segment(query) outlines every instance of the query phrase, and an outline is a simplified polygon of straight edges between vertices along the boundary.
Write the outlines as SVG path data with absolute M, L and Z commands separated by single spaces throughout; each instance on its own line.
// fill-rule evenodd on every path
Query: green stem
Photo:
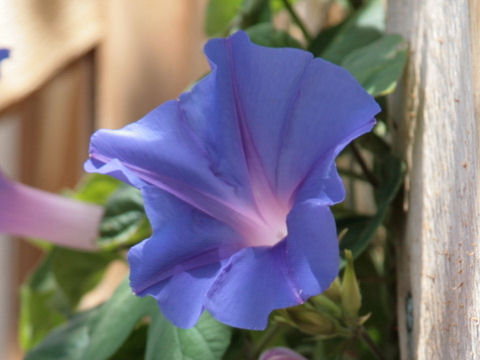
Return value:
M 339 167 L 337 167 L 337 169 L 340 175 L 353 178 L 353 179 L 362 181 L 367 182 L 369 182 L 367 178 L 363 175 L 351 170 Z
M 385 360 L 385 358 L 378 347 L 363 326 L 358 327 L 358 333 L 360 337 L 365 343 L 367 345 L 374 356 L 376 360 Z
M 350 145 L 352 152 L 354 156 L 361 168 L 365 176 L 368 180 L 374 187 L 378 187 L 379 186 L 379 182 L 375 175 L 370 171 L 360 151 L 354 142 L 353 141 Z
M 309 45 L 311 43 L 313 39 L 312 37 L 294 9 L 290 3 L 289 0 L 282 0 L 283 3 L 286 9 L 289 13 L 292 19 L 300 29 L 302 32 L 305 38 Z

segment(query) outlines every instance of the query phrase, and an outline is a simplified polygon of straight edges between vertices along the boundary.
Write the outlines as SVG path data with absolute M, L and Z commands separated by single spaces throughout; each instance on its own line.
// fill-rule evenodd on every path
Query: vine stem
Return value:
M 370 349 L 376 360 L 385 360 L 385 358 L 382 354 L 380 350 L 375 343 L 366 330 L 362 325 L 358 329 L 358 333 L 360 337 Z
M 300 29 L 302 32 L 305 38 L 309 45 L 311 43 L 313 39 L 309 32 L 308 31 L 305 25 L 300 18 L 290 3 L 289 0 L 282 0 L 283 3 L 286 9 L 289 13 L 292 19 Z
M 355 158 L 360 166 L 362 170 L 362 171 L 367 179 L 374 187 L 378 187 L 379 186 L 379 182 L 375 175 L 371 172 L 366 163 L 360 151 L 357 146 L 354 142 L 351 142 L 350 146 L 352 150 L 352 152 Z

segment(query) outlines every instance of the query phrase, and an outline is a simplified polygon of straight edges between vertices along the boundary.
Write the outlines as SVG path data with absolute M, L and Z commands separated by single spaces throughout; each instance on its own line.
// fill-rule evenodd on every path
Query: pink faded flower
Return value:
M 266 351 L 260 356 L 259 360 L 307 360 L 306 358 L 295 352 L 287 348 L 281 347 L 275 347 L 277 348 L 272 348 Z
M 92 250 L 96 249 L 95 240 L 98 235 L 98 230 L 103 213 L 102 207 L 43 191 L 9 180 L 0 171 L 0 233 L 5 233 L 17 236 L 43 239 L 57 245 L 84 250 Z

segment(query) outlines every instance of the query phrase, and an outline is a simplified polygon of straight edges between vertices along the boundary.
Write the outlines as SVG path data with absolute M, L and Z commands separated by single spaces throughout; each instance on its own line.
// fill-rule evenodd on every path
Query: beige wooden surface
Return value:
M 16 320 L 16 316 L 13 310 L 16 298 L 8 295 L 12 294 L 13 285 L 15 281 L 15 262 L 17 255 L 17 242 L 6 235 L 0 234 L 0 271 L 2 275 L 0 279 L 0 347 L 2 355 L 7 359 L 11 359 L 16 345 L 16 337 L 11 331 Z M 12 177 L 17 176 L 19 171 L 19 151 L 20 123 L 16 117 L 12 116 L 0 118 L 0 167 L 4 173 Z
M 478 0 L 439 1 L 435 0 L 388 0 L 387 26 L 389 31 L 403 34 L 409 42 L 411 53 L 403 84 L 392 99 L 392 119 L 398 150 L 405 156 L 408 166 L 403 219 L 399 219 L 398 256 L 398 305 L 400 342 L 403 359 L 480 359 L 480 248 L 479 244 L 480 204 L 479 190 L 480 182 L 479 100 L 478 95 L 479 66 L 478 47 L 480 39 L 478 31 Z
M 88 153 L 88 136 L 93 130 L 93 94 L 91 80 L 93 60 L 91 55 L 87 55 L 60 70 L 58 74 L 48 81 L 37 91 L 11 109 L 10 115 L 0 119 L 0 123 L 9 119 L 18 128 L 17 139 L 11 139 L 15 146 L 10 146 L 11 154 L 2 154 L 2 157 L 15 157 L 17 170 L 15 178 L 38 188 L 55 192 L 75 185 L 82 174 L 82 164 Z M 10 296 L 9 311 L 12 315 L 10 321 L 11 333 L 10 342 L 12 355 L 5 355 L 8 360 L 20 358 L 16 334 L 19 303 L 19 286 L 37 264 L 41 256 L 41 251 L 27 242 L 20 239 L 9 239 L 12 243 L 12 254 L 14 258 L 11 262 L 9 285 L 12 289 L 8 292 Z
M 0 19 L 0 46 L 12 46 L 12 58 L 2 63 L 2 80 L 0 88 L 0 112 L 15 117 L 19 129 L 20 143 L 19 180 L 43 189 L 54 191 L 73 186 L 83 172 L 82 165 L 87 156 L 89 138 L 94 126 L 118 128 L 138 118 L 161 103 L 178 95 L 186 86 L 204 73 L 208 67 L 202 52 L 205 38 L 203 31 L 203 16 L 206 0 L 151 1 L 143 0 L 134 3 L 126 0 L 105 0 L 97 2 L 59 1 L 48 2 L 47 6 L 35 13 L 39 3 L 31 0 L 21 0 L 15 3 L 8 0 L 0 0 L 0 13 L 9 17 Z M 8 303 L 14 306 L 7 310 L 15 315 L 18 308 L 18 286 L 39 259 L 39 251 L 24 241 L 18 243 L 18 258 L 14 259 L 13 286 Z M 109 273 L 108 279 L 97 291 L 86 298 L 81 306 L 90 306 L 105 298 L 125 272 L 116 266 Z M 6 354 L 6 350 L 0 348 L 0 353 L 8 359 L 22 359 L 17 345 L 15 319 L 10 342 L 16 349 L 13 354 Z M 90 23 L 83 18 L 87 11 L 93 11 Z M 78 17 L 73 20 L 71 8 L 83 8 L 77 12 Z
M 0 84 L 0 110 L 23 99 L 41 86 L 63 67 L 76 58 L 80 57 L 97 45 L 103 35 L 103 27 L 102 8 L 105 0 L 0 0 L 0 47 L 5 47 L 11 50 L 10 58 L 2 63 L 2 80 Z
M 117 128 L 138 119 L 163 102 L 176 97 L 190 84 L 208 71 L 208 64 L 203 54 L 203 48 L 206 38 L 203 29 L 204 10 L 207 0 L 163 0 L 159 1 L 143 0 L 132 1 L 126 0 L 106 0 L 105 17 L 105 36 L 98 49 L 97 77 L 97 127 Z

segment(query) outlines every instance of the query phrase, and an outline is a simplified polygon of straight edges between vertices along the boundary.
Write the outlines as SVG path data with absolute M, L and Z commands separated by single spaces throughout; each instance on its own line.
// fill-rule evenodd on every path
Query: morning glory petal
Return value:
M 209 168 L 210 164 L 202 151 L 202 146 L 192 138 L 191 131 L 183 119 L 182 110 L 177 101 L 169 101 L 151 112 L 140 120 L 127 126 L 120 130 L 99 130 L 92 136 L 90 150 L 90 164 L 99 167 L 117 158 L 128 170 L 146 183 L 162 184 L 167 190 L 176 191 L 178 187 L 194 186 L 201 191 L 221 196 L 225 195 L 226 188 L 212 173 Z
M 309 201 L 296 204 L 288 216 L 288 237 L 273 247 L 246 248 L 233 255 L 220 272 L 207 295 L 207 309 L 218 320 L 234 327 L 262 330 L 267 326 L 269 315 L 273 310 L 302 304 L 310 297 L 326 290 L 338 274 L 339 268 L 339 249 L 334 218 L 329 208 L 318 201 Z
M 346 70 L 319 58 L 314 58 L 310 53 L 296 49 L 280 49 L 267 48 L 252 44 L 245 33 L 239 32 L 229 38 L 211 40 L 206 47 L 206 54 L 217 69 L 217 78 L 222 79 L 217 90 L 228 94 L 235 109 L 235 120 L 242 136 L 247 164 L 250 171 L 258 177 L 265 176 L 266 182 L 257 179 L 258 186 L 265 184 L 273 188 L 277 197 L 288 199 L 314 166 L 318 167 L 319 160 L 324 159 L 326 170 L 341 148 L 360 132 L 369 131 L 374 124 L 371 118 L 381 110 L 374 100 Z M 260 190 L 265 193 L 265 187 Z
M 329 169 L 325 171 L 326 162 L 322 161 L 318 166 L 314 166 L 309 174 L 299 186 L 295 195 L 295 201 L 300 202 L 314 198 L 317 203 L 319 202 L 325 205 L 334 205 L 344 200 L 345 196 L 345 189 L 336 167 L 335 163 L 332 159 Z
M 232 118 L 228 124 L 238 132 L 242 140 L 241 152 L 244 156 L 243 160 L 249 172 L 251 186 L 256 188 L 264 197 L 274 191 L 275 181 L 275 172 L 279 150 L 283 141 L 283 133 L 285 123 L 293 106 L 302 82 L 303 73 L 313 57 L 310 53 L 294 49 L 283 49 L 280 57 L 278 50 L 258 46 L 251 43 L 247 35 L 243 32 L 239 32 L 229 38 L 212 40 L 205 46 L 205 53 L 216 70 L 217 85 L 216 94 L 225 94 L 232 113 Z
M 342 181 L 338 172 L 334 161 L 336 157 L 344 148 L 344 147 L 354 139 L 371 130 L 375 124 L 375 120 L 373 117 L 369 122 L 365 122 L 361 127 L 352 132 L 329 151 L 322 156 L 318 158 L 312 166 L 307 174 L 298 184 L 294 195 L 297 202 L 314 198 L 318 201 L 322 201 L 326 205 L 333 205 L 344 200 L 345 196 L 345 190 Z
M 287 264 L 292 278 L 292 282 L 297 288 L 302 298 L 307 299 L 326 290 L 338 274 L 339 268 L 339 248 L 334 218 L 328 206 L 324 205 L 322 201 L 313 200 L 296 203 L 287 218 L 288 230 L 288 237 L 286 243 Z
M 300 304 L 305 301 L 299 294 L 295 285 L 291 282 L 290 273 L 286 262 L 286 242 L 282 241 L 273 247 L 253 247 L 245 248 L 234 254 L 222 269 L 207 294 L 206 309 L 219 321 L 234 327 L 262 330 L 267 327 L 269 314 L 274 310 Z
M 168 278 L 177 274 L 217 262 L 232 255 L 236 251 L 241 248 L 242 237 L 228 226 L 180 200 L 171 194 L 151 186 L 147 186 L 142 189 L 145 202 L 145 208 L 153 229 L 153 236 L 132 247 L 127 255 L 131 270 L 130 278 L 132 290 L 138 295 L 155 294 L 151 288 Z
M 10 50 L 5 48 L 0 48 L 0 63 L 4 60 L 8 58 L 10 55 Z M 1 73 L 0 71 L 0 75 L 1 77 Z
M 155 298 L 164 316 L 175 325 L 182 328 L 190 328 L 194 326 L 203 312 L 207 292 L 210 288 L 215 280 L 217 275 L 221 268 L 221 262 L 218 262 L 199 267 L 195 269 L 179 273 L 155 285 L 148 290 L 148 294 Z
M 321 59 L 315 59 L 306 71 L 304 83 L 301 93 L 292 112 L 286 131 L 289 135 L 285 138 L 279 153 L 277 172 L 277 192 L 291 194 L 297 187 L 309 174 L 313 167 L 322 167 L 322 161 L 326 162 L 323 168 L 328 169 L 333 159 L 346 144 L 354 138 L 370 130 L 374 124 L 373 118 L 381 109 L 371 96 L 367 94 L 354 78 L 345 70 Z
M 1 61 L 8 58 L 10 55 L 10 50 L 5 48 L 0 48 L 0 61 Z

